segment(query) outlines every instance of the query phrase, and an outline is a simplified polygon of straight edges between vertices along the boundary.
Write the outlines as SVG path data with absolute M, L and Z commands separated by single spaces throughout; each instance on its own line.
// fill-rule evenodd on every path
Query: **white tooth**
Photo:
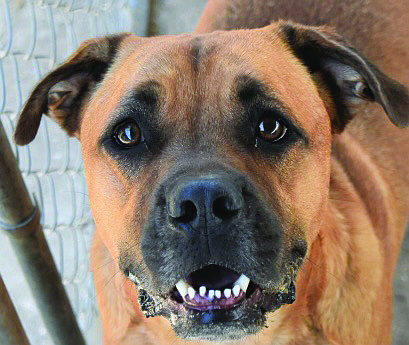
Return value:
M 233 284 L 235 285 L 239 285 L 241 289 L 245 293 L 249 284 L 250 280 L 248 277 L 243 274 L 242 273 L 238 280 Z
M 236 298 L 240 293 L 240 287 L 239 285 L 235 285 L 232 290 L 233 293 Z
M 194 296 L 195 296 L 196 292 L 193 287 L 189 286 L 188 289 L 188 293 L 191 300 L 193 300 Z
M 208 293 L 208 297 L 211 302 L 214 298 L 215 292 L 214 290 L 209 290 Z
M 130 272 L 128 275 L 128 278 L 133 282 L 137 284 L 139 284 L 138 279 L 134 274 Z
M 231 289 L 225 289 L 224 292 L 224 294 L 226 298 L 230 298 L 231 294 Z
M 188 293 L 189 284 L 183 280 L 182 279 L 177 282 L 176 287 L 177 288 L 179 292 L 182 297 L 185 297 Z
M 215 290 L 215 297 L 219 299 L 221 298 L 221 291 L 219 290 Z
M 205 286 L 201 286 L 199 289 L 199 292 L 200 296 L 204 297 L 204 296 L 206 293 L 206 288 Z

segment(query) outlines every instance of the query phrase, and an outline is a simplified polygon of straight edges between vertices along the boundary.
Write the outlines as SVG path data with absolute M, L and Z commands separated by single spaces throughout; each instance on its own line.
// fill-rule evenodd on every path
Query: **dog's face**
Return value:
M 77 136 L 81 141 L 91 207 L 99 235 L 122 270 L 138 286 L 141 307 L 148 316 L 162 315 L 168 319 L 179 336 L 188 339 L 234 339 L 259 331 L 264 325 L 266 313 L 294 300 L 296 275 L 319 229 L 327 207 L 332 133 L 341 130 L 351 115 L 352 104 L 379 98 L 379 93 L 361 67 L 345 65 L 330 54 L 321 58 L 320 66 L 298 42 L 307 35 L 292 26 L 279 23 L 263 29 L 216 33 L 200 36 L 190 35 L 144 39 L 128 36 L 99 41 L 97 46 L 86 46 L 64 66 L 46 78 L 33 93 L 47 96 L 48 111 L 69 133 Z M 24 111 L 15 135 L 21 143 L 34 136 L 24 125 Z M 395 108 L 388 115 L 397 122 L 400 118 Z M 75 64 L 85 62 L 85 68 Z
M 306 71 L 274 36 L 255 32 L 213 34 L 202 38 L 157 38 L 141 42 L 141 47 L 115 65 L 90 102 L 84 115 L 80 133 L 92 211 L 99 231 L 126 274 L 137 278 L 137 282 L 155 305 L 149 313 L 168 316 L 177 332 L 185 337 L 235 337 L 256 331 L 262 326 L 265 312 L 276 308 L 291 298 L 295 273 L 306 253 L 307 245 L 319 227 L 328 189 L 331 128 L 324 105 Z M 248 46 L 248 40 L 259 40 L 257 45 Z M 197 292 L 189 296 L 189 285 Z M 118 75 L 124 78 L 118 86 Z

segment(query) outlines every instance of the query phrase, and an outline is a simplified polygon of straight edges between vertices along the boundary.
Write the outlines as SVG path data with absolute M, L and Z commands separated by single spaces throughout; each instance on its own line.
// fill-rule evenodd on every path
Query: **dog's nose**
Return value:
M 243 205 L 243 198 L 241 188 L 233 181 L 226 177 L 214 176 L 211 175 L 197 178 L 192 177 L 179 179 L 167 193 L 167 201 L 168 215 L 177 223 L 189 223 L 195 227 L 199 225 L 199 222 L 204 222 L 208 226 L 213 223 L 217 223 L 234 219 Z

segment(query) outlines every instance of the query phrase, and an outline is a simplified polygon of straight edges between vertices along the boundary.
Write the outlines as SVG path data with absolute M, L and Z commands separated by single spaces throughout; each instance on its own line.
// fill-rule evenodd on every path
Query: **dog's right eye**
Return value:
M 133 121 L 128 121 L 123 123 L 117 127 L 114 134 L 114 138 L 119 145 L 123 147 L 130 148 L 135 146 L 142 142 L 143 138 L 140 130 L 137 124 Z

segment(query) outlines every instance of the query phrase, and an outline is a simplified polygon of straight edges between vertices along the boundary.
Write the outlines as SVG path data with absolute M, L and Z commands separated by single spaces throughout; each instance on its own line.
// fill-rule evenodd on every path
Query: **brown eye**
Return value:
M 274 142 L 279 140 L 284 137 L 285 133 L 286 133 L 287 129 L 281 122 L 273 118 L 266 118 L 260 122 L 258 127 L 258 136 L 267 141 Z
M 114 136 L 118 144 L 125 147 L 132 147 L 140 143 L 142 138 L 142 136 L 139 128 L 135 122 L 131 121 L 125 123 L 121 125 L 116 129 L 115 134 Z

